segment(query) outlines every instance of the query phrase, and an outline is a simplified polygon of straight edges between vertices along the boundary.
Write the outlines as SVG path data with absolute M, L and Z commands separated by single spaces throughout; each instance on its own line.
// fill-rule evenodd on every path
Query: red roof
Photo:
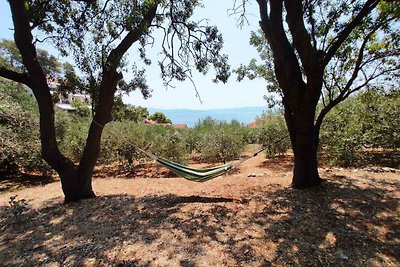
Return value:
M 251 128 L 255 128 L 257 126 L 257 122 L 255 121 L 253 122 L 252 122 L 248 124 L 246 125 Z
M 184 129 L 189 127 L 185 124 L 172 124 L 172 127 L 176 129 Z

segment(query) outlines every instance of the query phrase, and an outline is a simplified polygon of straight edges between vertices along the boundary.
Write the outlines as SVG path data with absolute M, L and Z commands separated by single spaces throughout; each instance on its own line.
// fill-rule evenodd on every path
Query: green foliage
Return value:
M 124 163 L 130 168 L 132 168 L 134 160 L 139 160 L 145 158 L 146 156 L 138 151 L 137 151 L 136 147 L 144 148 L 150 145 L 146 139 L 146 129 L 141 125 L 132 122 L 124 121 L 122 122 L 112 122 L 107 125 L 104 131 L 103 138 L 102 136 L 101 151 L 99 161 L 103 163 L 109 163 L 115 161 L 119 161 Z
M 41 158 L 40 151 L 40 145 L 38 129 L 38 110 L 34 100 L 28 94 L 25 88 L 19 85 L 0 79 L 0 140 L 1 144 L 0 149 L 0 172 L 29 171 L 41 171 L 45 174 L 48 174 L 49 168 Z
M 72 123 L 67 126 L 69 127 L 63 129 L 64 132 L 62 141 L 60 144 L 60 149 L 69 157 L 73 160 L 77 162 L 80 158 L 82 154 L 86 140 L 89 128 L 89 120 L 77 120 Z
M 142 122 L 143 120 L 149 116 L 149 112 L 148 112 L 147 108 L 138 106 L 137 107 L 128 105 L 126 111 L 125 109 L 124 119 L 127 120 L 129 120 L 138 123 Z
M 400 148 L 400 91 L 396 91 L 384 92 L 382 89 L 377 91 L 372 91 L 362 94 L 358 97 L 361 105 L 360 117 L 358 123 L 362 123 L 363 145 L 367 147 L 394 149 Z
M 400 148 L 400 95 L 399 91 L 394 91 L 386 92 L 383 90 L 369 91 L 348 99 L 342 105 L 337 107 L 326 117 L 321 133 L 321 146 L 326 152 L 328 158 L 332 163 L 344 166 L 349 166 L 357 164 L 361 160 L 362 150 L 372 148 L 377 148 L 396 149 Z
M 13 195 L 15 196 L 11 196 L 8 203 L 9 203 L 9 208 L 10 210 L 13 214 L 15 218 L 17 223 L 21 222 L 21 219 L 23 212 L 27 210 L 26 205 L 27 207 L 27 201 L 24 199 L 19 199 L 17 195 Z
M 56 109 L 55 112 L 55 129 L 56 133 L 57 141 L 60 145 L 64 141 L 66 133 L 70 124 L 74 122 L 74 117 L 73 115 L 61 110 Z
M 164 113 L 160 112 L 155 112 L 155 113 L 148 117 L 148 119 L 152 120 L 158 123 L 165 124 L 172 124 L 172 121 L 169 119 L 167 117 Z
M 256 120 L 257 126 L 255 131 L 258 138 L 258 143 L 262 144 L 266 149 L 266 153 L 267 157 L 271 157 L 276 155 L 283 154 L 289 149 L 291 145 L 290 140 L 288 136 L 288 131 L 283 116 L 278 114 L 264 114 Z
M 372 81 L 380 80 L 386 84 L 392 84 L 400 67 L 398 48 L 400 44 L 398 25 L 400 18 L 400 4 L 396 1 L 382 1 L 376 8 L 364 14 L 364 19 L 359 23 L 353 24 L 357 26 L 351 31 L 349 36 L 343 40 L 335 54 L 324 70 L 324 79 L 323 90 L 330 92 L 324 94 L 329 97 L 325 100 L 333 101 L 340 94 L 359 90 L 367 84 L 372 85 Z M 324 0 L 315 2 L 303 2 L 303 17 L 304 23 L 311 40 L 303 40 L 303 45 L 310 41 L 313 48 L 319 49 L 319 53 L 324 56 L 334 43 L 338 41 L 338 35 L 355 17 L 359 13 L 366 1 L 328 1 Z M 248 65 L 242 65 L 235 71 L 239 81 L 245 78 L 253 79 L 258 77 L 266 80 L 268 92 L 280 93 L 281 89 L 275 75 L 272 50 L 263 30 L 259 30 L 251 33 L 250 44 L 256 48 L 259 54 L 260 60 L 252 59 Z M 289 33 L 293 30 L 288 25 L 288 20 L 283 20 L 284 28 L 289 30 L 283 33 L 290 39 Z M 244 0 L 243 13 L 247 3 Z M 270 16 L 268 12 L 262 15 Z M 292 46 L 297 50 L 297 45 Z M 356 88 L 361 84 L 361 88 Z M 355 80 L 359 81 L 353 84 Z
M 157 155 L 174 161 L 180 163 L 187 163 L 189 156 L 189 152 L 190 152 L 187 148 L 184 136 L 181 132 L 169 127 L 164 127 L 160 128 L 161 132 L 155 136 L 150 148 L 153 153 Z M 150 126 L 153 127 L 161 127 L 159 126 Z
M 2 39 L 0 42 L 0 66 L 10 69 L 18 71 L 23 71 L 24 69 L 21 55 L 14 41 L 6 39 Z M 37 52 L 37 57 L 46 75 L 50 75 L 53 76 L 61 73 L 61 63 L 57 59 L 57 58 L 49 54 L 46 50 L 38 49 Z
M 287 122 L 294 126 L 289 129 L 295 134 L 304 126 L 298 122 L 314 123 L 315 129 L 325 131 L 322 135 L 327 146 L 339 161 L 346 165 L 353 164 L 356 160 L 359 149 L 364 145 L 379 144 L 383 147 L 392 146 L 396 141 L 383 140 L 388 138 L 397 139 L 396 133 L 390 133 L 390 129 L 399 129 L 389 118 L 392 115 L 381 112 L 371 115 L 370 108 L 354 106 L 360 110 L 344 108 L 346 110 L 336 109 L 336 118 L 326 118 L 333 108 L 358 91 L 368 90 L 383 86 L 388 87 L 399 87 L 400 51 L 399 23 L 400 19 L 400 1 L 329 1 L 325 0 L 315 1 L 298 1 L 294 4 L 287 1 L 278 1 L 273 4 L 266 0 L 260 1 L 260 30 L 251 34 L 250 43 L 259 51 L 260 61 L 251 60 L 247 66 L 241 66 L 236 71 L 239 80 L 246 78 L 252 79 L 259 77 L 265 80 L 269 94 L 267 98 L 269 104 L 276 104 L 276 95 L 285 108 Z M 241 1 L 242 19 L 246 11 L 246 6 L 251 1 Z M 319 100 L 322 107 L 314 113 Z M 360 114 L 370 114 L 369 118 Z M 322 125 L 325 118 L 328 122 Z M 357 116 L 352 119 L 350 115 Z
M 180 132 L 172 128 L 158 125 L 151 125 L 139 124 L 129 121 L 124 121 L 122 122 L 113 122 L 107 125 L 102 140 L 102 147 L 99 159 L 100 162 L 107 163 L 118 161 L 123 162 L 127 167 L 131 169 L 135 160 L 148 160 L 148 157 L 137 149 L 138 148 L 144 149 L 158 156 L 170 159 L 184 164 L 188 158 L 189 152 L 186 146 L 184 135 Z
M 225 162 L 231 160 L 236 159 L 240 156 L 244 149 L 246 144 L 244 138 L 245 131 L 243 130 L 244 126 L 235 121 L 233 121 L 229 124 L 225 122 L 219 122 L 209 117 L 198 122 L 193 130 L 194 132 L 194 139 L 198 141 L 193 144 L 203 160 L 210 162 L 221 161 Z
M 22 61 L 21 56 L 15 44 L 12 40 L 4 39 L 2 39 L 0 43 L 0 66 L 9 68 L 10 69 L 17 70 L 22 68 Z
M 142 0 L 134 2 L 114 0 L 105 2 L 101 1 L 50 1 L 34 0 L 29 2 L 30 19 L 32 24 L 53 42 L 62 54 L 73 56 L 76 67 L 82 75 L 78 76 L 70 67 L 66 72 L 67 81 L 62 83 L 62 91 L 67 92 L 73 92 L 77 89 L 90 95 L 95 107 L 98 100 L 98 93 L 105 70 L 111 68 L 131 72 L 132 80 L 126 81 L 122 80 L 118 82 L 118 91 L 125 94 L 139 89 L 146 99 L 150 96 L 151 91 L 147 84 L 145 68 L 139 69 L 135 62 L 128 67 L 128 62 L 126 57 L 111 55 L 111 51 L 120 43 L 127 33 L 136 36 L 135 41 L 138 45 L 138 55 L 145 65 L 149 65 L 153 63 L 147 56 L 147 49 L 151 47 L 155 36 L 159 36 L 161 41 L 159 49 L 164 57 L 157 61 L 160 68 L 161 76 L 167 84 L 173 79 L 181 81 L 187 79 L 193 66 L 201 73 L 207 73 L 211 65 L 216 71 L 215 81 L 221 81 L 226 82 L 230 74 L 226 56 L 221 53 L 223 41 L 221 36 L 216 27 L 205 25 L 201 22 L 193 21 L 191 18 L 196 7 L 201 6 L 200 2 L 196 0 L 184 1 L 152 1 Z M 124 38 L 124 48 L 129 42 L 129 38 Z M 161 35 L 155 34 L 158 29 Z
M 359 114 L 360 110 L 355 110 L 356 106 L 350 103 L 352 99 L 350 99 L 331 112 L 325 119 L 322 130 L 320 134 L 320 145 L 322 148 L 329 156 L 328 160 L 333 163 L 345 166 L 349 166 L 353 165 L 357 162 L 358 158 L 357 152 L 362 148 L 362 141 L 361 126 L 357 121 L 357 114 Z
M 81 117 L 90 117 L 92 113 L 91 110 L 87 104 L 79 100 L 75 99 L 73 99 L 71 103 L 71 106 L 75 108 L 75 114 Z
M 121 121 L 125 120 L 134 122 L 138 123 L 141 122 L 149 116 L 149 112 L 148 112 L 147 108 L 142 107 L 138 106 L 133 106 L 123 103 L 122 98 L 121 96 L 116 96 L 114 102 L 113 110 L 112 112 L 112 116 L 114 121 Z

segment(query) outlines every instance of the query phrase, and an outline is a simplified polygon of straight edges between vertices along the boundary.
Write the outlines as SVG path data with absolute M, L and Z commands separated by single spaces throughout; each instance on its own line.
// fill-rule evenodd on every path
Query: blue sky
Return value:
M 147 80 L 150 87 L 153 90 L 151 98 L 144 100 L 139 92 L 132 93 L 128 96 L 124 96 L 124 102 L 134 105 L 155 108 L 165 108 L 174 109 L 179 108 L 202 109 L 228 108 L 252 106 L 266 106 L 262 96 L 266 94 L 265 83 L 261 80 L 255 80 L 251 81 L 247 80 L 237 83 L 234 73 L 226 84 L 212 82 L 213 74 L 212 68 L 207 75 L 198 74 L 193 70 L 193 79 L 202 99 L 202 103 L 196 98 L 194 88 L 190 81 L 181 82 L 175 81 L 172 83 L 174 88 L 165 88 L 159 74 L 159 69 L 156 63 L 147 68 Z M 228 9 L 233 8 L 234 0 L 203 0 L 204 8 L 199 8 L 196 13 L 195 18 L 200 19 L 204 18 L 208 19 L 210 25 L 217 25 L 224 38 L 224 47 L 223 52 L 229 55 L 229 62 L 233 68 L 238 67 L 241 63 L 245 64 L 258 55 L 255 49 L 249 45 L 250 32 L 258 29 L 258 6 L 254 3 L 247 9 L 247 15 L 250 25 L 245 25 L 241 30 L 237 26 L 236 16 L 228 16 Z M 0 38 L 12 38 L 12 31 L 9 30 L 12 26 L 11 18 L 8 4 L 6 0 L 0 0 Z M 128 59 L 131 63 L 139 60 L 134 46 L 130 51 Z M 156 58 L 157 48 L 148 49 L 150 58 Z

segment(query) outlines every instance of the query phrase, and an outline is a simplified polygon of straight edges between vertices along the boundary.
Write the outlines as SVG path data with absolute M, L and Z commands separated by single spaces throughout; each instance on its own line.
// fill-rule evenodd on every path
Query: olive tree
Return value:
M 136 1 L 114 0 L 95 1 L 93 0 L 57 1 L 31 0 L 9 0 L 14 28 L 14 39 L 22 59 L 24 68 L 20 71 L 13 70 L 4 65 L 0 65 L 0 76 L 23 84 L 31 88 L 38 104 L 40 117 L 40 136 L 42 157 L 60 176 L 65 201 L 75 201 L 96 196 L 92 188 L 92 175 L 100 150 L 100 141 L 104 126 L 111 120 L 115 94 L 118 84 L 123 78 L 126 53 L 135 44 L 139 45 L 139 58 L 147 64 L 151 63 L 146 57 L 146 48 L 154 42 L 155 30 L 161 30 L 163 60 L 159 62 L 161 75 L 168 83 L 171 79 L 184 80 L 190 77 L 190 66 L 192 62 L 200 72 L 206 73 L 211 63 L 216 71 L 216 79 L 226 81 L 229 75 L 229 67 L 226 63 L 227 58 L 220 53 L 222 46 L 222 38 L 215 27 L 200 24 L 190 20 L 196 6 L 200 4 L 197 0 L 180 1 L 174 0 L 140 0 Z M 97 91 L 93 119 L 91 123 L 85 145 L 79 162 L 75 163 L 60 151 L 57 143 L 54 116 L 54 108 L 45 69 L 38 60 L 37 45 L 44 41 L 52 41 L 63 55 L 71 55 L 80 69 L 92 74 L 94 87 Z M 144 94 L 148 91 L 144 70 L 134 71 L 134 78 L 122 86 L 141 89 Z
M 253 78 L 260 76 L 266 79 L 268 90 L 281 96 L 281 100 L 294 154 L 294 171 L 292 185 L 296 188 L 312 187 L 321 183 L 317 167 L 317 154 L 320 128 L 327 113 L 353 93 L 360 90 L 398 81 L 399 59 L 399 3 L 395 1 L 365 0 L 350 1 L 344 0 L 336 1 L 314 0 L 256 0 L 259 8 L 261 31 L 252 34 L 251 44 L 257 47 L 263 61 L 260 65 L 254 59 L 249 65 L 238 68 L 239 79 L 246 77 Z M 235 1 L 235 11 L 241 13 L 242 20 L 250 0 Z M 317 113 L 317 105 L 322 102 L 323 108 Z

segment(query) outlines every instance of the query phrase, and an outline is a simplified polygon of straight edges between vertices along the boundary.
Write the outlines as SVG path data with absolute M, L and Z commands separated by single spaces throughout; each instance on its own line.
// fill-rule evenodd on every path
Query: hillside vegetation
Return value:
M 267 157 L 283 154 L 291 147 L 283 116 L 279 113 L 265 114 L 256 120 L 256 127 L 251 128 L 234 121 L 229 122 L 217 121 L 210 117 L 200 121 L 192 129 L 176 129 L 167 125 L 146 125 L 139 121 L 121 117 L 107 125 L 102 140 L 101 153 L 98 161 L 101 165 L 116 162 L 133 171 L 135 162 L 147 160 L 147 156 L 138 151 L 137 146 L 159 156 L 183 163 L 187 163 L 191 157 L 205 163 L 225 162 L 238 159 L 248 144 L 259 144 L 265 147 Z M 349 99 L 342 105 L 336 108 L 327 117 L 321 132 L 320 153 L 322 161 L 326 164 L 341 166 L 356 166 L 372 164 L 385 165 L 398 168 L 400 163 L 397 157 L 400 144 L 400 92 L 370 91 Z M 0 130 L 3 144 L 0 148 L 0 170 L 3 173 L 40 171 L 49 175 L 49 169 L 40 157 L 40 145 L 38 135 L 38 111 L 34 101 L 27 93 L 24 88 L 2 81 L 2 86 L 7 90 L 0 90 L 1 97 L 0 104 Z M 56 130 L 58 141 L 63 152 L 76 161 L 80 158 L 86 139 L 90 118 L 78 114 L 70 114 L 59 111 L 56 115 Z M 129 117 L 137 118 L 134 114 Z

